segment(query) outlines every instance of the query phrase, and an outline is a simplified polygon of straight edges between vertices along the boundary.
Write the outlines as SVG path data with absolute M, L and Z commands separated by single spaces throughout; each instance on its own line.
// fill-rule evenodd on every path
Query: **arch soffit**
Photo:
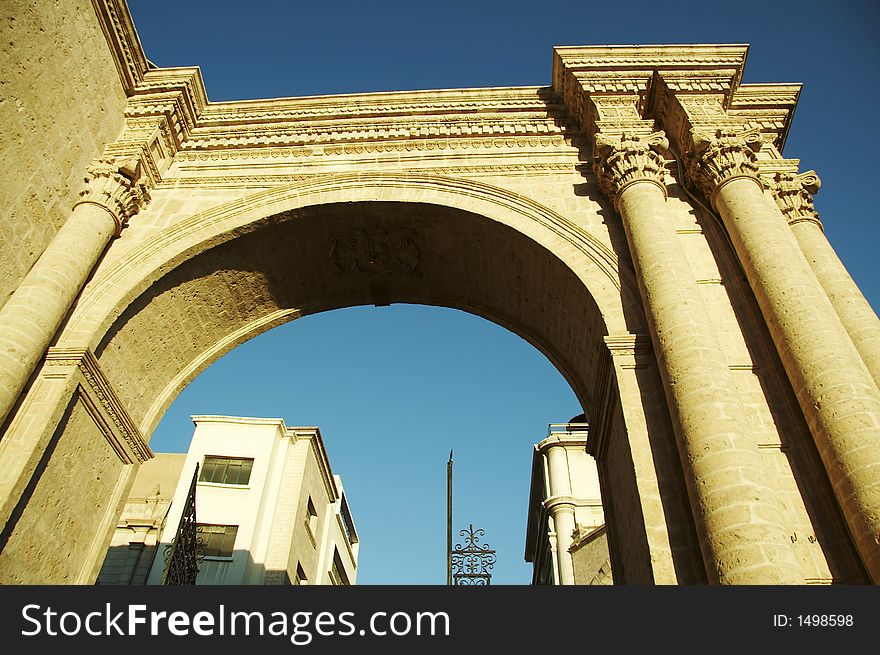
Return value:
M 480 215 L 513 228 L 533 240 L 562 261 L 582 282 L 597 304 L 610 333 L 627 332 L 621 305 L 639 301 L 633 272 L 620 265 L 617 255 L 602 242 L 553 210 L 527 197 L 502 188 L 473 180 L 426 174 L 351 173 L 333 175 L 257 192 L 183 219 L 163 230 L 135 248 L 89 284 L 58 343 L 95 348 L 124 309 L 157 280 L 192 257 L 258 227 L 267 218 L 294 210 L 329 204 L 369 202 L 408 202 L 448 206 Z

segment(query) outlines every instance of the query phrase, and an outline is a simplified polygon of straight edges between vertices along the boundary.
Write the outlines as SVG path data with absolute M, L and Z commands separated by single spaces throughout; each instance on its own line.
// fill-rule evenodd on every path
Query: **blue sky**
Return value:
M 801 82 L 805 84 L 784 155 L 802 159 L 802 170 L 816 169 L 824 185 L 815 200 L 829 239 L 875 308 L 880 304 L 877 246 L 880 240 L 874 163 L 880 142 L 877 118 L 880 11 L 876 2 L 752 2 L 641 2 L 485 1 L 334 3 L 128 0 L 148 58 L 160 66 L 200 65 L 211 100 L 416 89 L 549 84 L 553 45 L 657 43 L 750 43 L 745 82 Z M 473 316 L 445 309 L 396 305 L 386 308 L 354 308 L 307 317 L 271 331 L 236 349 L 202 374 L 178 398 L 153 436 L 155 450 L 185 450 L 192 431 L 190 414 L 217 413 L 283 417 L 289 425 L 320 425 L 336 472 L 343 476 L 362 541 L 360 583 L 444 583 L 445 463 L 450 447 L 456 452 L 456 527 L 472 522 L 487 528 L 487 539 L 499 552 L 495 583 L 528 583 L 531 569 L 522 560 L 531 445 L 545 436 L 547 423 L 564 421 L 581 411 L 563 378 L 540 353 L 510 332 Z

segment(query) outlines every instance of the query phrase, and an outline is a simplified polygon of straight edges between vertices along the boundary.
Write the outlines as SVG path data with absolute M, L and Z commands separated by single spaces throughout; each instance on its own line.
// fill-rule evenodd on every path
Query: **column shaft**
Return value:
M 822 290 L 779 211 L 768 203 L 757 178 L 739 174 L 721 182 L 714 193 L 714 203 L 724 222 L 758 302 L 828 473 L 836 496 L 862 559 L 874 582 L 880 583 L 880 422 L 880 395 L 876 384 L 865 368 L 828 297 Z
M 4 419 L 16 401 L 32 372 L 41 359 L 79 292 L 116 229 L 116 221 L 107 209 L 91 203 L 78 204 L 68 220 L 57 233 L 41 256 L 0 312 L 0 422 Z
M 546 456 L 548 461 L 549 485 L 549 493 L 551 497 L 556 496 L 571 495 L 570 474 L 566 450 L 564 445 L 551 445 L 547 450 Z
M 110 240 L 149 198 L 144 185 L 139 182 L 142 168 L 140 161 L 135 158 L 124 162 L 102 159 L 94 161 L 85 176 L 81 199 L 74 207 L 70 217 L 58 232 L 19 286 L 0 311 L 0 424 L 4 421 L 15 403 Z
M 725 584 L 771 584 L 802 583 L 803 577 L 786 534 L 784 517 L 768 484 L 756 443 L 751 439 L 734 381 L 695 282 L 665 208 L 665 193 L 659 185 L 648 181 L 631 183 L 619 193 L 617 204 L 624 225 L 645 306 L 678 439 L 678 444 L 709 580 Z
M 573 506 L 566 504 L 555 504 L 551 509 L 556 534 L 557 556 L 559 567 L 559 585 L 574 585 L 575 583 L 572 557 L 569 550 L 573 542 L 573 534 L 576 526 Z
M 798 220 L 791 223 L 791 228 L 806 259 L 827 295 L 863 361 L 877 384 L 880 387 L 880 320 L 846 269 L 816 221 L 808 220 Z

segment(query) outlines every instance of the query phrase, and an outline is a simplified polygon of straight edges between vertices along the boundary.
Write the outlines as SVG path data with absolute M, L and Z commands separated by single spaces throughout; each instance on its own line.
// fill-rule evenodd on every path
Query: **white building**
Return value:
M 200 470 L 196 490 L 196 517 L 205 551 L 196 584 L 255 585 L 270 584 L 354 584 L 357 576 L 358 538 L 339 476 L 333 475 L 318 427 L 286 427 L 281 419 L 250 418 L 221 416 L 194 416 L 196 427 L 188 453 L 174 464 L 180 473 L 161 535 L 161 545 L 151 567 L 147 584 L 160 584 L 164 568 L 163 550 L 174 538 L 197 464 Z M 99 582 L 125 584 L 122 563 L 125 554 L 121 542 L 110 552 Z M 125 534 L 117 528 L 118 542 L 125 541 Z M 118 526 L 124 528 L 128 521 L 124 515 Z M 143 470 L 150 472 L 150 461 Z
M 525 552 L 525 560 L 534 563 L 532 584 L 566 585 L 581 584 L 611 584 L 611 573 L 597 468 L 594 460 L 586 451 L 588 428 L 587 423 L 572 422 L 564 424 L 550 424 L 547 437 L 534 446 L 532 473 Z
M 145 583 L 156 558 L 161 552 L 158 548 L 160 536 L 164 531 L 170 507 L 187 455 L 174 453 L 156 453 L 155 457 L 141 464 L 134 482 L 124 505 L 101 570 L 97 579 L 97 585 L 141 585 Z

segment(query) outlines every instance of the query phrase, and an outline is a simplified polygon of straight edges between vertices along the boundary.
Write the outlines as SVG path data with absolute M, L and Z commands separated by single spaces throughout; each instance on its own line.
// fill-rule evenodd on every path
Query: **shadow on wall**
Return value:
M 96 582 L 97 585 L 158 585 L 164 569 L 164 554 L 169 545 L 163 544 L 149 546 L 139 543 L 111 547 L 108 551 Z M 310 584 L 304 579 L 298 582 L 291 578 L 288 571 L 267 570 L 263 564 L 254 562 L 249 551 L 235 550 L 231 557 L 207 558 L 200 563 L 197 585 L 281 585 Z

